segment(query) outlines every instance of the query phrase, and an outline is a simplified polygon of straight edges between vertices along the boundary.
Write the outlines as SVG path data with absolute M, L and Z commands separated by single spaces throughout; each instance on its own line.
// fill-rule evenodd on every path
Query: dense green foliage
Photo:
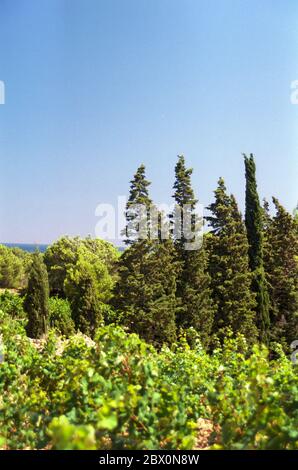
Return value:
M 19 319 L 19 320 L 23 319 L 25 320 L 26 319 L 26 315 L 23 308 L 23 298 L 20 296 L 10 292 L 11 291 L 5 290 L 4 292 L 0 293 L 0 310 L 1 310 L 13 318 Z
M 265 205 L 265 215 L 267 224 L 265 234 L 265 254 L 264 259 L 270 297 L 270 312 L 271 328 L 270 335 L 273 340 L 280 341 L 286 349 L 298 336 L 298 260 L 297 256 L 298 252 L 297 222 L 284 208 L 275 197 L 273 201 L 275 209 L 275 215 L 271 217 L 269 211 L 268 205 Z
M 26 328 L 28 336 L 32 338 L 39 338 L 47 332 L 48 326 L 48 315 L 49 317 L 48 306 L 49 290 L 47 270 L 43 262 L 41 254 L 36 252 L 34 253 L 29 275 L 28 285 L 24 301 L 24 309 L 28 316 L 28 321 Z
M 26 286 L 27 280 L 27 274 L 28 268 L 30 264 L 30 255 L 23 251 L 17 248 L 9 248 L 3 245 L 0 245 L 0 288 L 21 288 Z
M 119 274 L 114 293 L 112 304 L 122 318 L 122 323 L 128 327 L 130 331 L 138 333 L 142 338 L 158 347 L 173 343 L 176 338 L 176 325 L 175 321 L 176 307 L 176 287 L 177 265 L 174 248 L 172 240 L 161 240 L 159 235 L 160 223 L 156 228 L 156 238 L 150 236 L 154 230 L 149 211 L 151 203 L 148 188 L 150 184 L 145 175 L 145 168 L 142 164 L 138 169 L 131 183 L 130 192 L 126 214 L 126 243 L 130 246 L 122 255 L 118 266 Z M 135 204 L 142 204 L 144 208 L 144 213 L 135 213 Z M 149 236 L 144 241 L 139 235 L 143 232 Z
M 234 333 L 242 332 L 250 343 L 279 341 L 288 352 L 291 342 L 297 338 L 297 260 L 298 226 L 296 217 L 287 212 L 275 198 L 276 213 L 274 217 L 260 206 L 257 189 L 254 157 L 245 157 L 246 181 L 246 203 L 245 226 L 234 196 L 228 196 L 222 179 L 215 193 L 215 202 L 210 205 L 211 214 L 206 218 L 209 223 L 201 249 L 191 250 L 185 249 L 190 237 L 184 233 L 183 217 L 190 218 L 193 239 L 199 234 L 203 221 L 195 218 L 197 201 L 191 183 L 192 169 L 186 168 L 184 156 L 179 156 L 175 169 L 174 193 L 175 207 L 169 217 L 170 239 L 162 239 L 160 230 L 166 219 L 153 204 L 149 192 L 150 182 L 146 179 L 145 166 L 141 165 L 132 179 L 126 211 L 127 228 L 131 229 L 126 241 L 129 246 L 122 255 L 113 245 L 105 241 L 91 238 L 63 237 L 47 248 L 43 258 L 47 268 L 51 296 L 67 299 L 66 303 L 49 300 L 54 309 L 50 315 L 50 326 L 63 334 L 70 335 L 75 329 L 92 336 L 99 325 L 116 323 L 125 326 L 159 348 L 165 343 L 169 345 L 183 332 L 193 327 L 205 346 L 213 348 L 218 338 L 224 338 L 226 328 L 231 328 Z M 19 249 L 0 246 L 0 286 L 17 290 L 21 297 L 7 299 L 4 309 L 14 316 L 23 316 L 29 329 L 28 317 L 33 304 L 23 311 L 22 306 L 33 256 Z M 138 223 L 145 226 L 149 239 L 138 240 Z M 143 204 L 146 209 L 143 222 L 134 210 L 136 204 Z M 159 216 L 158 237 L 154 238 L 153 217 Z M 181 213 L 181 218 L 174 218 L 177 211 Z M 191 334 L 187 336 L 191 344 Z
M 142 164 L 137 170 L 133 178 L 130 182 L 130 189 L 125 215 L 126 219 L 125 236 L 125 243 L 129 245 L 139 240 L 140 231 L 145 233 L 143 234 L 150 238 L 150 213 L 149 215 L 150 206 L 152 202 L 149 196 L 149 191 L 148 189 L 151 183 L 146 179 L 145 170 L 145 166 Z M 138 209 L 138 205 L 142 205 L 144 208 L 144 213 L 139 213 Z M 144 221 L 143 227 L 140 226 L 140 220 Z
M 123 321 L 130 331 L 136 332 L 147 341 L 152 342 L 155 346 L 160 346 L 164 343 L 170 344 L 176 340 L 176 328 L 175 321 L 176 301 L 175 297 L 176 285 L 176 267 L 173 244 L 170 240 L 162 242 L 145 240 L 133 243 L 123 254 L 119 266 L 119 279 L 115 288 L 114 305 L 123 315 Z
M 298 339 L 298 215 L 290 215 L 274 197 L 275 214 L 271 214 L 267 203 L 260 208 L 253 156 L 245 157 L 246 177 L 246 213 L 244 222 L 234 196 L 228 194 L 223 179 L 219 180 L 214 202 L 209 206 L 208 227 L 201 250 L 185 250 L 190 237 L 183 232 L 184 226 L 175 215 L 187 206 L 182 216 L 190 219 L 193 238 L 198 235 L 203 222 L 195 223 L 196 200 L 191 183 L 192 170 L 186 167 L 184 157 L 179 156 L 175 171 L 174 195 L 175 209 L 169 216 L 170 238 L 163 239 L 164 215 L 151 203 L 144 165 L 140 166 L 132 180 L 126 212 L 126 242 L 128 247 L 121 255 L 113 245 L 101 240 L 64 237 L 48 247 L 44 256 L 39 253 L 31 255 L 19 250 L 0 247 L 0 448 L 19 449 L 190 449 L 200 445 L 203 420 L 213 429 L 203 447 L 219 449 L 298 449 L 298 367 L 290 360 L 291 342 Z M 134 204 L 144 204 L 146 210 L 140 219 Z M 147 240 L 138 236 L 139 224 L 146 228 Z M 157 238 L 153 221 L 158 214 Z
M 119 255 L 117 250 L 112 244 L 100 239 L 93 239 L 89 237 L 83 239 L 79 237 L 63 237 L 47 248 L 44 257 L 44 261 L 47 267 L 49 279 L 50 290 L 52 295 L 57 295 L 61 297 L 65 297 L 65 282 L 68 276 L 72 276 L 72 270 L 79 271 L 82 258 L 90 262 L 93 266 L 98 291 L 102 290 L 102 277 L 105 284 L 107 276 L 111 276 L 110 287 L 112 284 L 112 280 L 115 274 L 115 265 Z
M 231 328 L 234 333 L 242 333 L 251 344 L 257 340 L 257 331 L 255 321 L 255 296 L 251 290 L 252 276 L 248 266 L 248 244 L 244 225 L 234 197 L 227 194 L 224 180 L 220 177 L 215 194 L 215 201 L 208 207 L 211 214 L 207 219 L 211 228 L 211 233 L 208 238 L 209 256 L 209 270 L 211 278 L 212 297 L 217 308 L 213 328 L 214 333 L 223 338 L 226 334 L 227 328 Z
M 114 280 L 109 272 L 107 263 L 90 253 L 79 247 L 76 263 L 69 268 L 64 281 L 64 291 L 71 304 L 72 314 L 76 328 L 85 333 L 92 335 L 102 320 L 102 312 L 111 297 Z
M 174 213 L 170 217 L 176 252 L 176 258 L 179 264 L 176 295 L 177 299 L 177 325 L 184 328 L 195 328 L 204 344 L 209 344 L 213 322 L 214 308 L 211 296 L 210 285 L 210 278 L 207 269 L 207 258 L 204 244 L 199 249 L 191 250 L 185 249 L 187 243 L 194 243 L 202 227 L 202 220 L 195 220 L 195 212 L 197 201 L 192 188 L 191 181 L 192 169 L 186 169 L 185 160 L 183 156 L 179 156 L 175 169 L 174 193 L 173 197 L 175 201 Z M 191 232 L 186 235 L 184 232 L 186 217 L 190 226 Z M 180 216 L 176 217 L 179 212 Z
M 66 291 L 70 300 L 72 315 L 76 329 L 80 330 L 83 333 L 93 336 L 96 328 L 102 323 L 101 305 L 100 298 L 97 294 L 96 287 L 96 283 L 92 266 L 82 260 L 78 271 L 74 272 L 72 277 L 67 282 L 66 287 Z
M 72 314 L 70 304 L 68 300 L 55 297 L 51 297 L 49 300 L 49 326 L 54 329 L 62 335 L 69 336 L 75 332 L 75 326 L 74 322 L 72 318 Z
M 19 323 L 0 312 L 0 330 L 4 347 L 4 360 L 0 365 L 0 438 L 2 447 L 18 449 L 27 448 L 88 449 L 192 449 L 195 445 L 195 438 L 200 432 L 198 425 L 199 418 L 211 420 L 215 425 L 215 434 L 210 436 L 209 445 L 216 448 L 233 449 L 247 448 L 268 449 L 273 448 L 298 449 L 298 407 L 298 369 L 278 350 L 276 360 L 269 362 L 267 348 L 255 346 L 251 355 L 247 356 L 247 348 L 244 338 L 232 339 L 228 335 L 222 349 L 215 350 L 212 355 L 206 354 L 198 341 L 192 350 L 183 339 L 171 350 L 167 348 L 158 353 L 135 335 L 128 335 L 120 328 L 113 326 L 100 328 L 97 332 L 94 343 L 87 344 L 83 337 L 75 336 L 61 344 L 52 334 L 42 349 L 37 349 L 27 337 Z
M 244 155 L 246 183 L 245 204 L 245 221 L 249 248 L 248 252 L 249 256 L 249 265 L 253 274 L 252 285 L 252 290 L 256 295 L 256 303 L 257 324 L 262 341 L 267 342 L 268 340 L 270 324 L 269 309 L 269 299 L 264 269 L 263 250 L 263 224 L 262 209 L 260 205 L 259 197 L 257 189 L 256 174 L 256 167 L 253 155 L 248 156 Z

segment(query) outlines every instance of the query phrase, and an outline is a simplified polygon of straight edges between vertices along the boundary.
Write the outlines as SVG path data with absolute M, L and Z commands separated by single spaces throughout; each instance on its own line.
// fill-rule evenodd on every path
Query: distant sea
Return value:
M 10 248 L 12 248 L 16 247 L 28 252 L 32 253 L 33 252 L 36 250 L 43 252 L 45 251 L 48 245 L 46 244 L 37 244 L 13 243 L 0 243 L 1 244 L 6 246 Z
M 0 243 L 1 246 L 1 244 L 10 248 L 12 248 L 16 247 L 28 252 L 32 253 L 36 250 L 40 251 L 41 252 L 45 252 L 47 248 L 50 245 L 46 244 L 35 244 L 15 243 Z M 115 247 L 121 252 L 125 251 L 125 247 L 121 246 Z

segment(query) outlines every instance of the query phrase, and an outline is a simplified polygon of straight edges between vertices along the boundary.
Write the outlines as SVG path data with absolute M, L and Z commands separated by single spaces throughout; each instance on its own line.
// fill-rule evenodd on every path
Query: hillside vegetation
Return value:
M 201 418 L 212 421 L 214 432 L 209 435 L 208 446 L 217 449 L 298 449 L 298 370 L 277 346 L 275 359 L 269 361 L 267 349 L 263 346 L 255 346 L 249 355 L 244 337 L 227 338 L 223 346 L 213 351 L 212 355 L 207 354 L 196 339 L 194 348 L 190 349 L 183 336 L 172 350 L 165 348 L 158 352 L 133 334 L 128 335 L 119 327 L 110 326 L 99 328 L 93 342 L 89 342 L 81 335 L 72 336 L 66 341 L 51 333 L 40 349 L 29 339 L 17 320 L 13 320 L 1 312 L 1 333 L 5 348 L 5 359 L 0 366 L 0 440 L 2 448 L 22 449 L 26 448 L 41 449 L 47 448 L 66 449 L 193 449 L 200 435 L 200 424 Z
M 191 222 L 191 235 L 195 241 L 203 222 L 195 223 L 196 198 L 191 183 L 192 170 L 187 168 L 183 156 L 178 157 L 173 188 L 174 208 L 170 215 L 161 213 L 152 202 L 143 164 L 132 178 L 126 212 L 125 240 L 127 247 L 122 254 L 111 243 L 97 239 L 65 236 L 49 246 L 44 254 L 37 252 L 30 254 L 20 250 L 0 246 L 0 447 L 6 449 L 189 449 L 198 448 L 229 449 L 298 449 L 298 370 L 295 346 L 298 342 L 298 232 L 297 213 L 292 215 L 273 197 L 273 209 L 266 200 L 261 206 L 258 193 L 254 157 L 244 157 L 246 182 L 245 193 L 245 217 L 240 213 L 235 196 L 228 193 L 224 180 L 220 178 L 205 221 L 208 226 L 201 248 L 192 250 L 186 249 L 190 241 L 178 215 L 182 208 Z M 147 237 L 139 237 L 135 206 L 140 203 L 145 209 L 142 224 Z M 152 213 L 158 216 L 157 236 L 152 236 Z M 169 238 L 162 237 L 164 220 L 169 230 Z

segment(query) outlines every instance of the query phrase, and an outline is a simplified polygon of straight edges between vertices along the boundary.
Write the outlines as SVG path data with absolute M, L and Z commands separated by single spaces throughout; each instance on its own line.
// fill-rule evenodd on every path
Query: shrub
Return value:
M 3 312 L 8 314 L 10 317 L 18 319 L 25 319 L 26 315 L 23 308 L 23 298 L 16 294 L 10 292 L 6 290 L 6 291 L 0 293 L 0 308 Z
M 68 336 L 72 335 L 75 331 L 74 323 L 71 316 L 71 311 L 69 302 L 67 300 L 58 298 L 57 297 L 53 297 L 49 299 L 49 321 L 50 327 L 55 329 L 55 330 L 62 335 Z
M 270 361 L 266 347 L 254 347 L 250 354 L 243 336 L 237 338 L 227 337 L 223 347 L 216 350 L 210 355 L 205 352 L 198 339 L 194 338 L 191 350 L 184 335 L 172 349 L 165 348 L 158 352 L 134 334 L 127 335 L 121 328 L 112 325 L 98 329 L 94 342 L 88 342 L 80 335 L 73 336 L 63 342 L 52 332 L 43 348 L 37 350 L 26 336 L 24 329 L 19 321 L 0 311 L 0 332 L 4 346 L 4 360 L 0 365 L 0 442 L 9 448 L 16 449 L 32 448 L 83 449 L 193 449 L 195 438 L 198 418 L 211 420 L 217 430 L 216 443 L 212 448 L 229 449 L 298 449 L 298 369 L 282 352 L 280 347 L 276 346 L 276 359 Z M 211 435 L 210 444 L 215 440 Z

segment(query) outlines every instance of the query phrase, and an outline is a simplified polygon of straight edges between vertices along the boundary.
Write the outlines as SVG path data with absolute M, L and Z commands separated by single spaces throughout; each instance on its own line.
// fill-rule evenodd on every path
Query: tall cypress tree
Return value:
M 191 176 L 194 170 L 190 168 L 186 168 L 184 155 L 179 155 L 175 168 L 175 179 L 173 187 L 174 191 L 173 197 L 175 201 L 175 206 L 174 213 L 171 215 L 173 231 L 176 248 L 184 253 L 185 251 L 185 245 L 188 240 L 186 235 L 184 232 L 185 226 L 185 222 L 184 218 L 187 218 L 193 222 L 195 208 L 198 201 L 195 197 L 191 182 Z M 184 212 L 180 211 L 184 207 Z
M 153 205 L 149 195 L 148 188 L 150 184 L 145 178 L 145 167 L 141 164 L 131 183 L 126 216 L 129 233 L 126 242 L 129 246 L 122 254 L 119 263 L 119 276 L 114 291 L 114 297 L 111 303 L 124 318 L 124 322 L 131 332 L 136 332 L 147 341 L 159 347 L 164 343 L 169 344 L 173 343 L 176 338 L 175 314 L 176 310 L 176 280 L 177 264 L 174 258 L 175 253 L 172 240 L 160 240 L 160 226 L 162 222 L 162 216 L 159 212 L 159 224 L 155 227 L 156 237 L 150 238 L 152 229 L 150 217 L 151 213 L 158 214 L 157 208 Z M 134 224 L 138 215 L 133 210 L 135 204 L 142 204 L 147 210 L 146 219 L 147 239 L 139 239 L 138 227 L 131 228 L 131 224 Z
M 174 257 L 174 249 L 171 239 L 161 242 L 157 240 L 142 240 L 134 243 L 122 254 L 119 265 L 119 278 L 115 288 L 114 297 L 112 302 L 114 306 L 124 317 L 124 322 L 131 332 L 135 332 L 147 341 L 159 347 L 164 343 L 171 344 L 176 340 L 176 328 L 175 321 L 176 301 L 175 297 L 176 285 L 176 271 L 177 267 Z
M 269 308 L 269 299 L 264 269 L 263 258 L 263 215 L 258 196 L 256 177 L 256 168 L 253 155 L 251 153 L 249 157 L 244 154 L 246 185 L 245 210 L 245 221 L 249 246 L 249 264 L 250 268 L 253 273 L 253 277 L 252 288 L 256 295 L 257 307 L 256 305 L 257 321 L 257 325 L 259 329 L 261 341 L 267 342 L 270 325 Z
M 185 229 L 186 217 L 191 226 L 192 232 L 194 236 L 198 236 L 198 230 L 203 227 L 196 226 L 195 215 L 196 205 L 198 201 L 195 197 L 191 182 L 192 169 L 186 168 L 184 156 L 180 155 L 175 170 L 174 194 L 175 206 L 174 213 L 170 216 L 177 259 L 180 265 L 177 281 L 177 325 L 183 328 L 193 327 L 197 330 L 204 344 L 208 345 L 213 322 L 214 308 L 211 298 L 210 285 L 210 279 L 207 269 L 207 257 L 204 245 L 198 249 L 190 250 L 186 249 L 186 244 L 194 240 L 189 240 L 189 234 L 185 234 Z
M 97 296 L 93 278 L 91 273 L 85 272 L 77 281 L 75 287 L 76 291 L 70 300 L 72 315 L 76 329 L 80 330 L 83 333 L 92 337 L 94 336 L 96 330 L 100 325 L 103 319 L 101 309 L 101 304 Z
M 64 283 L 64 289 L 66 296 L 70 303 L 72 314 L 76 329 L 87 335 L 93 337 L 97 328 L 100 326 L 103 320 L 102 313 L 110 296 L 109 292 L 112 287 L 110 280 L 104 265 L 95 261 L 93 257 L 88 258 L 88 252 L 82 248 L 78 250 L 78 258 L 76 264 L 69 268 Z
M 220 177 L 215 194 L 215 200 L 207 209 L 212 213 L 207 218 L 211 228 L 211 232 L 208 237 L 209 261 L 209 270 L 211 277 L 212 296 L 217 308 L 213 328 L 213 332 L 223 339 L 228 327 L 235 333 L 243 333 L 250 344 L 257 339 L 257 332 L 255 324 L 255 296 L 251 291 L 252 276 L 249 269 L 248 246 L 245 227 L 234 196 L 229 196 L 226 191 L 224 180 Z
M 33 254 L 32 264 L 30 270 L 27 289 L 24 302 L 24 309 L 28 317 L 28 322 L 26 328 L 28 336 L 32 338 L 39 338 L 47 333 L 48 317 L 48 306 L 49 290 L 47 270 L 43 262 L 42 255 L 37 252 Z
M 270 218 L 265 234 L 266 238 L 265 253 L 264 260 L 266 273 L 268 280 L 270 299 L 271 339 L 282 343 L 288 349 L 292 341 L 298 338 L 298 261 L 297 263 L 298 249 L 297 222 L 285 209 L 276 198 L 272 198 L 276 211 L 274 217 Z
M 141 216 L 145 219 L 144 223 L 146 227 L 147 236 L 149 236 L 150 228 L 149 210 L 152 202 L 149 196 L 148 188 L 151 183 L 146 178 L 145 171 L 145 167 L 142 163 L 137 170 L 133 178 L 130 182 L 130 191 L 125 213 L 126 219 L 126 226 L 124 235 L 126 236 L 125 243 L 129 245 L 139 239 L 140 224 L 137 223 L 137 218 Z M 145 209 L 145 214 L 137 214 L 136 205 L 143 205 Z

